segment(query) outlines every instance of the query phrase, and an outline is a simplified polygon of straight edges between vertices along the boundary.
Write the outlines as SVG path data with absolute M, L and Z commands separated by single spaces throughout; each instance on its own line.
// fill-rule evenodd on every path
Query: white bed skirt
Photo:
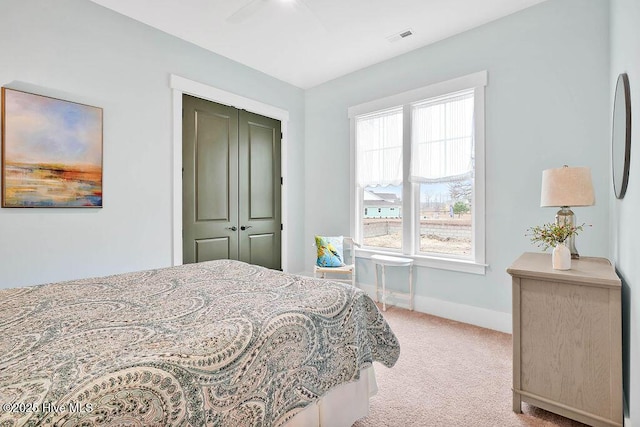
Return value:
M 374 368 L 371 366 L 361 371 L 359 380 L 337 386 L 324 395 L 314 404 L 310 405 L 285 424 L 284 427 L 351 427 L 355 421 L 368 415 L 369 411 L 369 398 L 377 393 L 377 386 Z

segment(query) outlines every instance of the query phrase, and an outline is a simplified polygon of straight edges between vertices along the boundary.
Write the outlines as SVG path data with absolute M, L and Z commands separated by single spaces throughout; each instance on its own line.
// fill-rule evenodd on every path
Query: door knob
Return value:
M 237 227 L 235 226 L 231 226 L 233 227 L 224 227 L 227 229 L 233 231 L 237 231 Z
M 245 230 L 253 227 L 251 226 L 241 226 L 241 227 L 240 229 L 244 231 Z

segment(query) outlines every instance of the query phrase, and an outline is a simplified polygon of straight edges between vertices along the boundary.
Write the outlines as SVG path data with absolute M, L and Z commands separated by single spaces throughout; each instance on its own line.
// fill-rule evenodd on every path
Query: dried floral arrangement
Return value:
M 529 234 L 526 234 L 530 239 L 532 243 L 536 243 L 538 247 L 542 247 L 545 251 L 550 248 L 554 247 L 559 243 L 563 242 L 573 235 L 577 235 L 584 229 L 585 225 L 584 223 L 578 226 L 573 226 L 569 224 L 546 223 L 541 226 L 535 226 L 528 229 Z

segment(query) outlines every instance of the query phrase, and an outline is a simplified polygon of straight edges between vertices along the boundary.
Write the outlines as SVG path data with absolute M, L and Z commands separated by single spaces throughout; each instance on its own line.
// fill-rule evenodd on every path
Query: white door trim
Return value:
M 245 110 L 281 121 L 281 128 L 283 135 L 281 149 L 281 172 L 284 179 L 281 198 L 283 231 L 281 237 L 281 255 L 283 271 L 288 271 L 287 244 L 286 233 L 288 229 L 287 196 L 287 151 L 289 112 L 283 109 L 248 98 L 176 75 L 170 74 L 170 86 L 173 92 L 173 124 L 172 187 L 172 201 L 173 205 L 172 220 L 172 265 L 181 265 L 183 257 L 182 242 L 182 95 L 187 94 L 222 104 Z

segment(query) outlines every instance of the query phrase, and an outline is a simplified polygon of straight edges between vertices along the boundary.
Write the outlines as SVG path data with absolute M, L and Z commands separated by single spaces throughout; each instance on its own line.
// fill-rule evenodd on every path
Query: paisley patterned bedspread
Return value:
M 360 370 L 376 360 L 391 368 L 399 356 L 399 343 L 371 299 L 362 291 L 348 285 L 292 275 L 234 261 L 223 260 L 155 270 L 0 291 L 0 426 L 38 425 L 73 426 L 83 425 L 154 426 L 280 426 L 336 385 L 358 379 Z

